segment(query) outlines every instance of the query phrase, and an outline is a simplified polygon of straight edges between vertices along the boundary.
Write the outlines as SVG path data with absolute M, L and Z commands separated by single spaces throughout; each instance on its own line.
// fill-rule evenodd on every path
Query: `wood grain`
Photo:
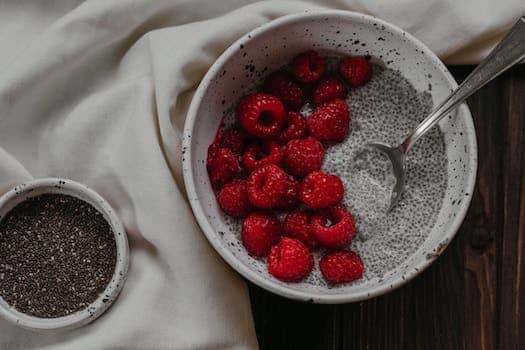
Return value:
M 502 204 L 503 208 L 501 248 L 498 255 L 499 260 L 498 269 L 498 288 L 499 335 L 498 344 L 501 349 L 525 349 L 525 315 L 520 314 L 525 312 L 525 261 L 525 166 L 525 85 L 525 70 L 521 69 L 514 74 L 508 81 L 503 90 L 504 100 L 509 102 L 502 107 L 508 117 L 504 119 L 505 132 L 503 160 L 503 193 Z
M 261 349 L 512 349 L 525 349 L 525 65 L 514 67 L 468 100 L 476 125 L 479 150 L 479 164 L 477 184 L 469 212 L 455 239 L 435 263 L 412 282 L 389 294 L 360 303 L 333 306 L 300 303 L 282 298 L 249 284 L 256 329 Z M 451 67 L 453 73 L 459 82 L 471 71 L 473 67 Z

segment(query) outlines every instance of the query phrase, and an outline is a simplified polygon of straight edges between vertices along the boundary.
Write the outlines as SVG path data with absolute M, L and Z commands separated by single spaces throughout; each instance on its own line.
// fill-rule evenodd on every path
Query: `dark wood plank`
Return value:
M 456 237 L 440 258 L 427 270 L 407 285 L 387 295 L 359 303 L 335 306 L 304 304 L 282 298 L 249 284 L 257 335 L 262 349 L 521 349 L 525 348 L 525 183 L 525 66 L 519 66 L 502 75 L 468 100 L 478 132 L 479 160 L 478 180 L 470 210 Z M 455 77 L 459 82 L 471 71 L 473 67 L 452 67 Z
M 342 311 L 339 306 L 309 304 L 288 300 L 263 290 L 249 283 L 253 314 L 257 335 L 261 349 L 340 349 L 340 320 Z
M 504 121 L 505 132 L 503 166 L 503 204 L 502 244 L 499 256 L 499 283 L 501 287 L 498 294 L 499 326 L 499 348 L 504 349 L 525 349 L 525 295 L 525 156 L 525 69 L 519 69 L 514 71 L 507 81 L 503 93 L 507 102 L 499 119 Z

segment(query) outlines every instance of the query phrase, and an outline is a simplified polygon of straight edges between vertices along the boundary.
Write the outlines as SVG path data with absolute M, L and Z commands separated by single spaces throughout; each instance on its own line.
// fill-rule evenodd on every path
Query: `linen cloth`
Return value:
M 280 16 L 309 9 L 336 8 L 369 13 L 398 25 L 422 40 L 448 63 L 474 63 L 484 56 L 525 9 L 523 0 L 492 1 L 488 0 L 455 1 L 381 0 L 308 2 L 304 1 L 266 1 L 249 4 L 249 1 L 177 0 L 168 1 L 134 0 L 108 1 L 2 1 L 0 6 L 0 194 L 17 183 L 31 179 L 52 176 L 66 177 L 87 184 L 100 193 L 114 206 L 124 223 L 130 239 L 131 261 L 129 277 L 120 297 L 104 315 L 87 327 L 58 334 L 39 334 L 20 329 L 0 319 L 0 349 L 239 349 L 258 348 L 245 284 L 214 252 L 200 231 L 186 200 L 181 168 L 181 134 L 187 109 L 193 92 L 209 66 L 233 41 L 248 31 Z

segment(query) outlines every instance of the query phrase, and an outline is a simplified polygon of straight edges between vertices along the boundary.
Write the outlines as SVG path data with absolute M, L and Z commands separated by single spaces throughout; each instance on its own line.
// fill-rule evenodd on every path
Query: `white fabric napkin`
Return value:
M 110 201 L 124 222 L 130 238 L 132 257 L 129 278 L 119 299 L 102 317 L 86 327 L 65 333 L 43 335 L 20 329 L 0 319 L 0 349 L 188 349 L 257 348 L 247 291 L 243 282 L 214 252 L 201 233 L 186 200 L 181 171 L 180 139 L 186 112 L 194 90 L 210 65 L 236 39 L 248 31 L 277 17 L 309 8 L 337 8 L 370 13 L 403 27 L 421 39 L 449 63 L 473 63 L 484 55 L 525 9 L 525 2 L 518 0 L 494 2 L 490 0 L 452 1 L 385 0 L 308 2 L 294 1 L 266 1 L 248 5 L 246 1 L 160 1 L 140 0 L 102 1 L 0 1 L 0 194 L 14 184 L 34 178 L 59 176 L 73 179 L 89 185 Z

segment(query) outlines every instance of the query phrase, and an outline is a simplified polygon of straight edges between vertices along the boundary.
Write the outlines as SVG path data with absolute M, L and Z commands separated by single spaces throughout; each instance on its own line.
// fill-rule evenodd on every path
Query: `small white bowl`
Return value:
M 118 296 L 126 280 L 129 262 L 129 250 L 127 236 L 123 226 L 113 209 L 100 195 L 86 186 L 71 180 L 56 178 L 47 178 L 32 181 L 18 185 L 0 197 L 0 220 L 18 204 L 30 198 L 44 194 L 63 194 L 73 196 L 90 204 L 102 214 L 113 230 L 117 251 L 116 263 L 113 277 L 102 294 L 94 302 L 84 309 L 63 317 L 53 318 L 42 318 L 29 315 L 19 312 L 0 297 L 0 316 L 18 326 L 35 331 L 47 331 L 71 329 L 85 325 L 97 318 L 111 305 Z
M 439 125 L 443 135 L 446 155 L 449 163 L 446 188 L 441 207 L 424 241 L 418 249 L 400 265 L 387 272 L 384 276 L 359 283 L 353 283 L 332 288 L 316 288 L 305 283 L 283 283 L 270 276 L 262 263 L 257 263 L 244 250 L 238 239 L 238 233 L 231 230 L 226 218 L 218 206 L 210 184 L 206 168 L 207 148 L 213 140 L 222 117 L 230 106 L 252 88 L 258 86 L 265 75 L 279 68 L 299 53 L 312 49 L 322 52 L 345 55 L 370 55 L 383 61 L 386 66 L 400 72 L 419 91 L 429 91 L 435 106 L 443 100 L 457 84 L 447 69 L 435 54 L 422 43 L 408 33 L 382 20 L 366 15 L 344 11 L 321 11 L 285 16 L 253 30 L 231 45 L 218 59 L 206 74 L 193 97 L 186 120 L 183 138 L 183 172 L 188 197 L 194 213 L 205 235 L 216 250 L 235 270 L 254 283 L 272 292 L 289 298 L 320 303 L 341 303 L 358 301 L 383 294 L 400 286 L 413 278 L 428 266 L 446 247 L 457 231 L 467 211 L 474 187 L 477 167 L 477 148 L 475 131 L 470 113 L 466 105 L 462 105 L 453 117 L 442 120 Z

